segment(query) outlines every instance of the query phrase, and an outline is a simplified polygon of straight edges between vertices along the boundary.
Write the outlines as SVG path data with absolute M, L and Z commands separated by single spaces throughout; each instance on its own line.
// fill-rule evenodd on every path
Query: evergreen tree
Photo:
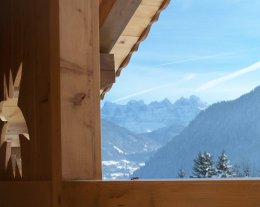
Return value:
M 211 154 L 207 152 L 201 153 L 201 152 L 196 156 L 198 157 L 194 160 L 193 175 L 194 175 L 193 178 L 210 178 L 216 175 L 216 171 L 213 165 L 213 160 Z
M 185 173 L 184 169 L 179 169 L 178 174 L 178 176 L 176 177 L 183 179 L 181 178 L 185 178 Z
M 248 163 L 244 162 L 246 163 L 243 163 L 243 177 L 250 177 L 250 169 Z
M 242 177 L 243 177 L 242 173 L 241 172 L 241 167 L 237 164 L 235 164 L 233 168 L 233 175 L 231 176 L 235 177 L 239 177 L 237 178 Z
M 225 178 L 232 177 L 232 165 L 231 167 L 230 162 L 227 155 L 226 155 L 224 151 L 223 150 L 221 154 L 218 158 L 218 160 L 216 166 L 217 173 L 218 177 L 223 178 Z

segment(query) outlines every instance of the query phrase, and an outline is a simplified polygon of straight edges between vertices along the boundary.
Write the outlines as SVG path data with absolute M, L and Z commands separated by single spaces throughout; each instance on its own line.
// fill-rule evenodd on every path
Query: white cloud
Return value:
M 196 92 L 204 91 L 216 86 L 222 83 L 236 78 L 249 73 L 252 72 L 256 71 L 260 69 L 260 61 L 250 66 L 239 70 L 228 74 L 224 76 L 214 79 L 203 84 L 198 88 L 197 87 Z

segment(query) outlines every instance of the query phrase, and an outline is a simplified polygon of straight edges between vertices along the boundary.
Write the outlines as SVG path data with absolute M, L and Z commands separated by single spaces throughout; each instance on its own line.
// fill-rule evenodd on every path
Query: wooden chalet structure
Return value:
M 133 52 L 137 51 L 140 43 L 146 38 L 153 23 L 158 20 L 161 11 L 167 7 L 169 0 L 2 0 L 0 10 L 0 127 L 1 131 L 0 144 L 0 207 L 173 207 L 260 207 L 260 181 L 255 180 L 225 181 L 102 181 L 101 170 L 100 106 L 100 100 L 111 87 L 117 77 L 130 60 Z

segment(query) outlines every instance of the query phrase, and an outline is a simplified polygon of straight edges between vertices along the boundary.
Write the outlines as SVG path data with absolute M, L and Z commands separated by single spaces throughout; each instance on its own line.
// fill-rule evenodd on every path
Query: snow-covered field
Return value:
M 102 161 L 103 171 L 103 179 L 108 180 L 113 179 L 111 180 L 120 179 L 130 179 L 132 174 L 141 167 L 145 165 L 145 163 L 139 163 L 131 161 L 125 160 L 113 161 L 115 160 L 108 160 L 106 161 Z

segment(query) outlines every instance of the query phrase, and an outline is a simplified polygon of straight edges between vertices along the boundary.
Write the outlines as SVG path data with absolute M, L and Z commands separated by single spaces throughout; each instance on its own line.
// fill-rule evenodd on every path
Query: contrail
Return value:
M 117 99 L 112 102 L 115 103 L 130 99 L 131 98 L 151 92 L 174 85 L 177 85 L 187 81 L 190 81 L 196 77 L 196 74 L 190 74 L 186 76 L 181 80 L 179 81 L 174 83 L 170 83 L 154 87 L 150 88 L 134 93 Z
M 164 87 L 166 87 L 164 84 L 163 86 L 151 87 L 153 88 L 146 89 L 139 92 L 134 93 L 123 97 L 117 99 L 112 102 L 115 103 L 130 99 L 131 98 L 144 94 L 154 91 L 158 90 Z M 170 85 L 169 83 L 168 85 Z
M 158 67 L 170 65 L 176 64 L 189 62 L 201 60 L 206 60 L 215 58 L 231 56 L 236 56 L 245 52 L 252 51 L 253 51 L 260 48 L 257 47 L 255 48 L 251 48 L 239 50 L 235 52 L 217 53 L 218 54 L 208 55 L 199 56 L 195 57 L 185 58 L 173 61 L 160 64 L 156 65 L 155 68 Z
M 181 63 L 192 62 L 192 61 L 203 60 L 211 59 L 213 58 L 220 57 L 223 55 L 207 55 L 209 56 L 204 56 L 196 57 L 186 58 L 178 60 L 165 63 L 164 63 L 157 65 L 156 66 L 156 67 L 160 67 L 170 65 Z
M 238 77 L 246 74 L 252 72 L 256 71 L 260 69 L 260 61 L 250 66 L 239 70 L 226 75 L 216 79 L 214 79 L 205 83 L 198 88 L 197 87 L 196 92 L 204 91 L 215 86 L 227 81 L 230 80 L 234 79 Z

